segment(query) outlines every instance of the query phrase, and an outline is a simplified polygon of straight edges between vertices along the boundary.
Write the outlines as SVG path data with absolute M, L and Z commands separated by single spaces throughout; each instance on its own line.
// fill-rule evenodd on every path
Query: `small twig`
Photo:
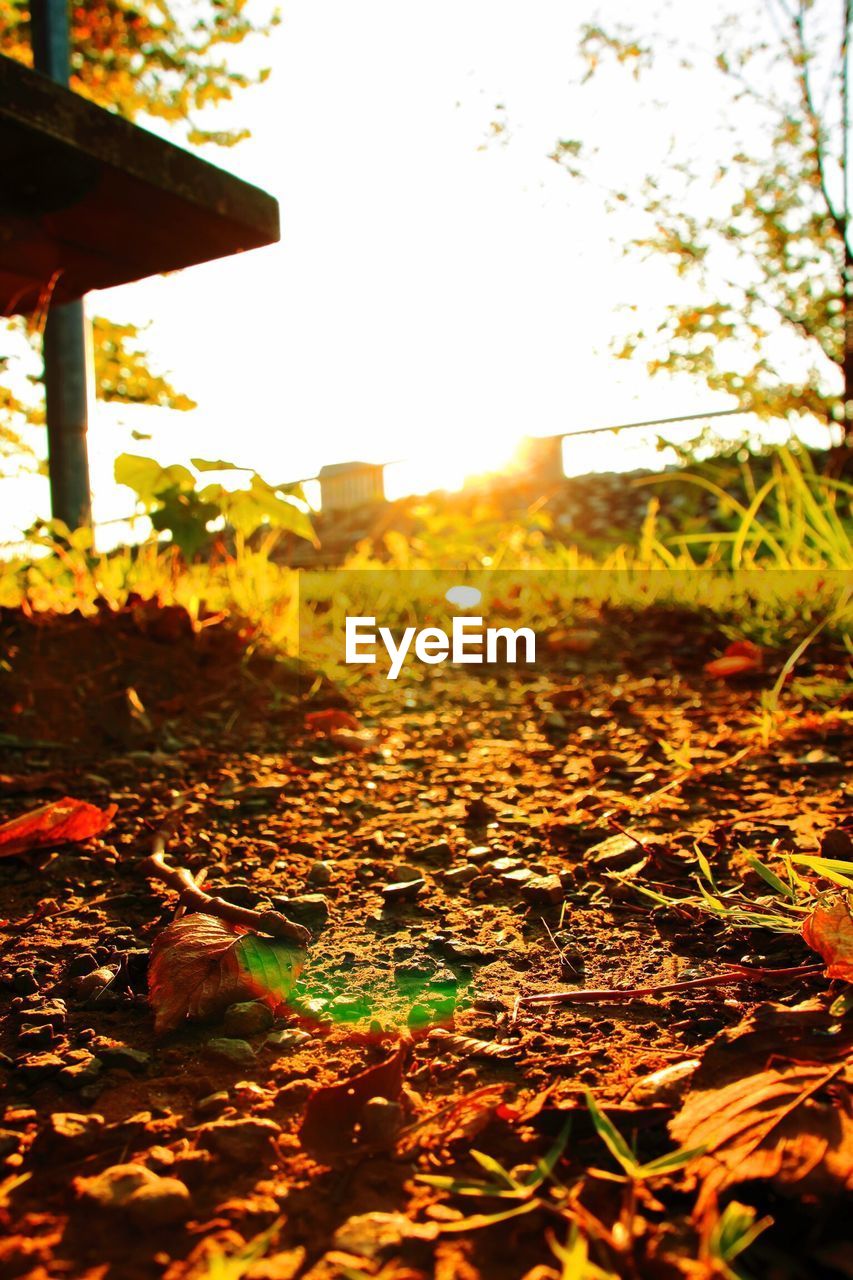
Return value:
M 568 960 L 564 951 L 559 945 L 546 920 L 540 916 L 540 921 L 544 927 L 552 944 L 557 952 L 561 966 L 564 970 L 567 969 L 573 974 L 577 974 L 577 970 L 571 964 Z
M 609 825 L 640 848 L 643 852 L 647 852 L 647 845 L 642 839 L 623 826 L 612 816 L 608 816 L 607 819 Z
M 516 1002 L 514 1016 L 522 1005 L 541 1005 L 580 1002 L 592 1003 L 609 1001 L 622 1002 L 658 994 L 771 977 L 786 979 L 814 974 L 823 970 L 824 964 L 818 963 L 787 968 L 777 969 L 736 967 L 724 972 L 699 978 L 644 987 L 601 989 L 581 989 L 520 996 Z
M 306 946 L 310 941 L 311 935 L 308 929 L 287 919 L 283 914 L 272 910 L 261 912 L 235 905 L 205 892 L 197 883 L 187 868 L 171 866 L 165 859 L 162 849 L 155 848 L 155 852 L 142 864 L 142 870 L 151 877 L 165 883 L 179 894 L 182 905 L 191 911 L 200 911 L 232 923 L 288 941 L 300 946 Z

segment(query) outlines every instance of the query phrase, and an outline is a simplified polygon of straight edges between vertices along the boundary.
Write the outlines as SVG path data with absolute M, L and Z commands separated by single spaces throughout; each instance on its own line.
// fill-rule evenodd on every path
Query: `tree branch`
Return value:
M 798 9 L 792 18 L 800 64 L 799 81 L 805 115 L 810 127 L 815 149 L 815 159 L 820 188 L 828 212 L 843 243 L 847 246 L 847 228 L 843 217 L 836 208 L 828 187 L 826 172 L 826 159 L 824 143 L 824 131 L 814 101 L 808 67 L 810 56 L 805 38 L 804 25 L 805 10 L 801 2 Z
M 206 893 L 196 882 L 188 868 L 170 866 L 162 851 L 156 851 L 141 865 L 143 873 L 166 884 L 178 893 L 182 904 L 192 911 L 199 911 L 257 932 L 262 932 L 300 946 L 307 946 L 311 937 L 309 930 L 289 920 L 279 912 L 273 911 L 260 912 L 238 906 Z

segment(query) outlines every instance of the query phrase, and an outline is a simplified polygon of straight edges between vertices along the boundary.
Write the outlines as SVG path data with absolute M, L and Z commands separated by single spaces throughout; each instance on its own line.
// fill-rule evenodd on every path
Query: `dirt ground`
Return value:
M 760 901 L 772 892 L 746 860 L 753 854 L 775 867 L 783 853 L 853 858 L 841 718 L 807 704 L 765 749 L 753 722 L 767 672 L 730 681 L 709 679 L 702 666 L 726 645 L 714 619 L 680 610 L 610 611 L 592 651 L 556 654 L 547 673 L 434 676 L 363 723 L 367 741 L 328 734 L 305 714 L 344 705 L 327 686 L 313 689 L 267 655 L 245 656 L 251 638 L 218 619 L 195 631 L 184 614 L 137 602 L 120 614 L 52 619 L 0 615 L 0 822 L 64 795 L 118 809 L 105 833 L 83 843 L 0 859 L 0 1076 L 5 1086 L 0 1121 L 0 1274 L 13 1277 L 310 1279 L 380 1275 L 385 1280 L 543 1280 L 562 1276 L 828 1278 L 853 1274 L 843 1190 L 849 1189 L 849 1019 L 828 1010 L 843 988 L 819 970 L 774 977 L 766 971 L 815 967 L 820 960 L 797 933 L 743 927 L 667 900 L 697 894 L 697 856 L 702 853 L 722 889 L 740 883 Z M 313 934 L 292 996 L 274 1011 L 243 999 L 218 1016 L 155 1037 L 146 979 L 150 944 L 176 916 L 177 895 L 142 871 L 159 831 L 170 859 L 234 905 L 280 910 Z M 781 1060 L 814 1074 L 746 1148 L 730 1145 L 659 1173 L 628 1176 L 596 1130 L 585 1089 L 645 1164 L 680 1146 L 697 1146 L 685 1104 L 700 1086 L 711 1100 L 736 1079 L 769 1074 Z M 719 1215 L 732 1199 L 772 1221 L 729 1273 L 722 1269 Z M 684 984 L 703 977 L 709 985 L 551 1005 L 522 1002 L 540 993 Z M 843 647 L 819 640 L 797 671 L 829 682 L 843 677 Z M 104 1171 L 128 1164 L 154 1173 L 144 1193 L 122 1198 Z M 518 1192 L 547 1156 L 555 1178 Z M 719 979 L 736 964 L 758 971 Z M 489 1184 L 467 1196 L 459 1180 Z M 569 1241 L 578 1270 L 559 1257 Z M 787 655 L 767 655 L 771 675 Z

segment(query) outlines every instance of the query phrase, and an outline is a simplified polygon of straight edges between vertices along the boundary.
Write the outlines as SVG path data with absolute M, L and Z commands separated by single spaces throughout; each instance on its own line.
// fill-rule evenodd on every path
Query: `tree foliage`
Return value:
M 188 142 L 232 145 L 248 135 L 246 130 L 214 131 L 201 128 L 194 114 L 233 98 L 237 91 L 267 78 L 266 68 L 253 77 L 228 65 L 223 54 L 253 35 L 266 34 L 278 20 L 274 12 L 263 21 L 249 17 L 250 0 L 195 0 L 190 6 L 177 0 L 73 0 L 69 9 L 72 62 L 71 88 L 99 105 L 136 121 L 141 115 L 188 125 Z M 31 64 L 29 0 L 0 0 L 0 54 Z
M 650 173 L 638 194 L 610 187 L 615 207 L 633 206 L 643 214 L 646 229 L 628 242 L 627 251 L 666 258 L 680 280 L 676 297 L 650 325 L 641 325 L 616 347 L 620 357 L 644 356 L 650 373 L 690 374 L 765 419 L 807 414 L 826 424 L 842 423 L 849 438 L 853 408 L 853 379 L 845 300 L 851 272 L 851 249 L 846 195 L 847 163 L 845 108 L 847 45 L 851 24 L 851 4 L 840 9 L 826 0 L 751 0 L 716 28 L 716 48 L 703 52 L 674 48 L 665 37 L 644 40 L 626 28 L 610 32 L 592 24 L 584 29 L 581 46 L 590 79 L 613 60 L 641 82 L 659 58 L 674 55 L 687 75 L 711 62 L 727 94 L 726 133 L 706 134 L 732 140 L 710 172 L 701 157 L 678 155 L 678 125 L 674 125 L 676 155 L 664 172 Z M 554 157 L 576 176 L 591 177 L 591 159 L 577 139 L 558 142 Z
M 147 355 L 140 345 L 140 327 L 131 323 L 121 324 L 95 316 L 92 322 L 94 376 L 97 397 L 106 403 L 155 406 L 180 411 L 192 410 L 197 403 L 184 393 L 177 390 L 165 375 L 152 369 Z M 27 439 L 30 428 L 43 426 L 45 421 L 44 399 L 40 379 L 36 374 L 20 374 L 13 385 L 0 385 L 0 473 L 14 474 L 15 470 L 36 468 L 38 464 L 37 454 Z M 6 321 L 6 332 L 11 346 L 26 347 L 27 340 L 34 349 L 40 345 L 38 335 L 30 333 L 22 317 Z M 12 358 L 0 359 L 0 380 L 13 362 Z
M 102 317 L 95 317 L 93 321 L 93 334 L 95 381 L 99 398 L 111 403 L 150 405 L 184 411 L 195 408 L 197 403 L 187 395 L 176 390 L 165 376 L 150 370 L 145 354 L 139 346 L 140 327 L 132 324 L 118 324 Z

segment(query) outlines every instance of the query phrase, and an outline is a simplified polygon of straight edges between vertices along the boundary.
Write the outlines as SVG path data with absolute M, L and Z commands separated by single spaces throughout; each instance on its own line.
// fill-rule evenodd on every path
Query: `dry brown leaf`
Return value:
M 99 834 L 109 826 L 118 808 L 113 804 L 102 810 L 92 804 L 67 797 L 45 804 L 0 825 L 0 857 L 18 855 L 42 848 L 58 846 L 66 843 L 82 841 Z
M 686 1148 L 705 1147 L 705 1152 L 690 1165 L 704 1184 L 697 1205 L 701 1209 L 716 1193 L 735 1184 L 758 1179 L 770 1180 L 782 1194 L 840 1195 L 844 1189 L 853 1190 L 853 1128 L 851 1039 L 853 1028 L 840 1026 L 814 1001 L 789 1009 L 784 1006 L 762 1006 L 751 1019 L 718 1035 L 706 1052 L 692 1089 L 669 1129 L 674 1140 Z
M 520 1045 L 484 1040 L 449 1032 L 441 1028 L 435 1028 L 429 1034 L 429 1040 L 441 1048 L 461 1055 L 495 1059 L 504 1059 L 517 1055 Z
M 405 1039 L 388 1058 L 343 1081 L 316 1089 L 308 1098 L 299 1136 L 305 1146 L 317 1150 L 331 1150 L 350 1141 L 353 1128 L 359 1119 L 365 1102 L 374 1097 L 396 1099 L 401 1092 L 405 1068 L 411 1053 L 411 1043 Z
M 827 977 L 853 983 L 853 921 L 849 895 L 843 894 L 819 902 L 803 924 L 802 935 L 807 945 L 822 956 L 827 965 Z
M 304 964 L 304 952 L 277 939 L 262 937 L 203 913 L 191 913 L 174 922 L 157 937 L 152 947 L 148 973 L 150 1002 L 155 1012 L 155 1030 L 160 1033 L 173 1029 L 186 1017 L 200 1019 L 212 1017 L 234 1002 L 251 999 L 260 1000 L 274 1008 L 287 999 Z

